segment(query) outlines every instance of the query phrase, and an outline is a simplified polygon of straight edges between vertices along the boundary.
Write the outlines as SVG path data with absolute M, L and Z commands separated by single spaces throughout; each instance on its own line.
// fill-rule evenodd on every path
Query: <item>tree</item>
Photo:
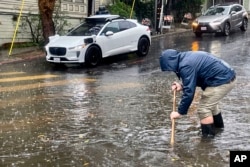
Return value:
M 189 12 L 190 13 L 191 13 L 194 18 L 196 15 L 196 13 L 200 13 L 201 11 L 201 5 L 204 4 L 205 0 L 180 0 L 172 4 L 173 6 L 172 5 L 172 10 L 176 11 L 176 16 L 175 16 L 177 21 L 181 21 L 183 18 L 184 14 Z
M 26 34 L 30 34 L 32 38 L 32 43 L 36 45 L 42 46 L 44 45 L 44 41 L 42 29 L 41 19 L 41 15 L 39 14 L 32 14 L 30 11 L 28 14 L 24 15 L 22 19 L 21 20 L 20 28 L 23 30 L 18 33 Z M 66 27 L 71 25 L 66 18 L 67 16 L 65 13 L 61 11 L 61 6 L 60 2 L 58 3 L 56 3 L 53 14 L 53 20 L 56 33 L 57 34 L 62 35 L 66 33 L 65 27 Z
M 122 2 L 119 0 L 114 0 L 113 4 L 109 6 L 107 6 L 108 11 L 112 14 L 116 14 L 121 16 L 123 17 L 130 18 L 130 15 L 132 9 L 132 5 L 128 5 L 123 2 Z M 134 18 L 135 16 L 134 10 L 132 13 L 132 17 L 131 18 Z
M 55 5 L 55 1 L 57 0 L 38 0 L 38 5 L 41 18 L 42 28 L 45 45 L 46 44 L 49 42 L 49 36 L 51 36 L 55 34 L 55 29 L 53 19 L 53 13 Z
M 144 18 L 148 18 L 152 21 L 154 21 L 154 15 L 155 11 L 154 9 L 155 1 L 153 0 L 150 0 L 146 1 L 135 1 L 135 5 L 134 9 L 136 14 L 136 18 L 137 16 L 138 20 L 142 20 Z
M 38 44 L 43 41 L 42 38 L 42 30 L 40 15 L 36 15 L 29 13 L 25 16 L 24 16 L 21 22 L 20 27 L 23 30 L 20 32 L 25 33 L 27 33 L 28 34 L 29 32 L 32 37 L 32 41 L 34 44 Z

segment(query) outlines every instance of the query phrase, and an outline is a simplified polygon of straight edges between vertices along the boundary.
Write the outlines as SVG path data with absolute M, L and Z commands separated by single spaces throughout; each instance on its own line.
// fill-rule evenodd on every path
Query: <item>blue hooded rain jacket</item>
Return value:
M 209 53 L 202 51 L 193 51 L 181 52 L 171 49 L 169 49 L 162 52 L 160 59 L 160 65 L 162 71 L 171 71 L 175 72 L 178 78 L 182 80 L 183 88 L 183 94 L 180 103 L 178 107 L 178 112 L 182 115 L 187 114 L 190 104 L 191 105 L 195 92 L 197 86 L 204 90 L 208 87 L 213 87 L 221 85 L 228 83 L 235 77 L 235 73 L 233 69 L 224 61 L 216 57 Z

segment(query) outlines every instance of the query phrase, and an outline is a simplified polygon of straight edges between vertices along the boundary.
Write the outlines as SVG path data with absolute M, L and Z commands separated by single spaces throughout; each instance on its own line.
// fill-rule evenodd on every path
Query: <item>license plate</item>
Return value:
M 207 27 L 201 27 L 201 30 L 205 31 L 206 29 L 207 31 Z
M 54 58 L 54 62 L 60 62 L 60 58 Z

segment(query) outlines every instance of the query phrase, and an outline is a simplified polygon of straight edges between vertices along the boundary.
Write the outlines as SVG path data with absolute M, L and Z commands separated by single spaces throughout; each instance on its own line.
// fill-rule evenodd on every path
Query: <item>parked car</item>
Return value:
M 213 6 L 207 9 L 207 11 L 202 15 L 195 19 L 196 20 L 192 23 L 192 27 L 193 31 L 197 37 L 201 37 L 203 33 L 221 33 L 227 36 L 229 35 L 231 30 L 239 28 L 243 31 L 246 31 L 248 26 L 248 14 L 247 12 L 242 5 L 238 4 L 226 4 L 222 5 L 219 5 Z
M 110 56 L 122 54 L 124 53 L 135 52 L 140 56 L 147 56 L 151 43 L 151 39 L 150 30 L 148 26 L 142 25 L 135 20 L 131 19 L 122 18 L 118 15 L 112 15 L 108 14 L 106 15 L 97 15 L 91 16 L 85 19 L 85 22 L 81 24 L 72 30 L 66 35 L 62 36 L 57 35 L 49 37 L 49 43 L 45 46 L 46 52 L 46 61 L 53 63 L 84 63 L 89 66 L 97 66 L 101 61 L 101 59 Z

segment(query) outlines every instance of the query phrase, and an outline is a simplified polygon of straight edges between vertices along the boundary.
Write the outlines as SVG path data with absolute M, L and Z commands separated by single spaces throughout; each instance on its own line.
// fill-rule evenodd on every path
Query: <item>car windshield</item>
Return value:
M 95 23 L 93 22 L 89 23 L 85 22 L 75 29 L 74 29 L 67 34 L 67 36 L 86 36 L 97 35 L 98 33 L 101 29 L 105 23 Z
M 229 13 L 229 7 L 215 6 L 214 7 L 210 7 L 204 14 L 205 16 L 218 15 L 225 15 Z

